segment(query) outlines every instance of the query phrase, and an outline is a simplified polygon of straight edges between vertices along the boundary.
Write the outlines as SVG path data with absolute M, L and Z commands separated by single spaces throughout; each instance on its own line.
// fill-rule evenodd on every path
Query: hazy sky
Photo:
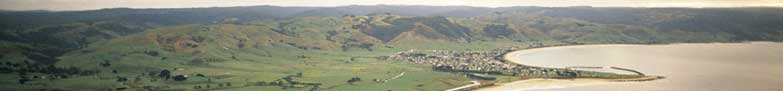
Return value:
M 759 6 L 776 7 L 783 7 L 783 0 L 0 0 L 0 9 L 7 10 L 85 10 L 105 8 L 115 8 L 119 7 L 138 8 L 171 8 L 194 7 L 216 7 L 239 6 L 262 5 L 291 6 L 334 6 L 357 5 L 375 5 L 379 4 L 394 5 L 434 5 L 438 6 L 449 5 L 460 5 L 486 7 L 528 6 L 560 7 L 567 6 L 584 6 L 607 7 L 755 7 Z

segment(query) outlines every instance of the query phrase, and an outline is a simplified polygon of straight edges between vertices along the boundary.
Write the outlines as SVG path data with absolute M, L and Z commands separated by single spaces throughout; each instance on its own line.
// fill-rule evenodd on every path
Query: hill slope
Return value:
M 628 43 L 637 44 L 655 44 L 691 42 L 783 41 L 783 35 L 780 18 L 783 14 L 766 12 L 781 10 L 772 8 L 732 8 L 700 9 L 665 8 L 604 8 L 570 7 L 562 8 L 516 7 L 491 8 L 452 6 L 447 7 L 427 6 L 356 6 L 334 7 L 293 7 L 256 6 L 246 7 L 175 9 L 109 9 L 90 11 L 58 12 L 8 11 L 1 12 L 3 25 L 0 40 L 0 58 L 4 63 L 1 76 L 5 77 L 1 82 L 7 88 L 22 90 L 48 89 L 71 90 L 144 89 L 190 89 L 207 86 L 222 86 L 214 89 L 245 90 L 308 90 L 313 89 L 338 91 L 376 89 L 386 91 L 440 90 L 465 84 L 469 79 L 460 74 L 432 70 L 432 66 L 392 60 L 379 60 L 384 56 L 410 50 L 433 50 L 478 51 L 512 47 L 539 45 Z M 172 81 L 162 77 L 163 70 L 169 71 L 170 75 L 189 75 L 188 81 Z M 371 81 L 388 79 L 401 74 L 405 75 L 393 81 Z M 23 79 L 37 78 L 25 84 L 17 84 Z M 514 77 L 501 77 L 503 81 L 518 79 Z M 357 78 L 364 80 L 356 82 L 346 82 Z M 51 78 L 45 80 L 42 76 Z M 27 21 L 18 19 L 32 19 Z

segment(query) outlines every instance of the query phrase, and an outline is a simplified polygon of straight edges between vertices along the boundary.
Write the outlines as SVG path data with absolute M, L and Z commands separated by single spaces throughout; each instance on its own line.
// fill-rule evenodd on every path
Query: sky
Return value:
M 264 5 L 285 6 L 300 6 L 323 7 L 355 5 L 377 5 L 381 4 L 388 5 L 421 5 L 444 6 L 457 5 L 466 6 L 489 7 L 531 6 L 552 7 L 584 6 L 603 7 L 689 7 L 698 8 L 721 7 L 783 7 L 783 0 L 0 0 L 0 9 L 5 10 L 42 10 L 61 11 L 84 10 L 91 10 L 105 8 L 181 8 L 204 7 L 219 7 L 242 6 Z

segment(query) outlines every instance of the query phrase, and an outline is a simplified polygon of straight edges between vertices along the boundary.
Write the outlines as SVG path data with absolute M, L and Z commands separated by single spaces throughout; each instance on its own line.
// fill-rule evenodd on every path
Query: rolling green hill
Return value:
M 356 6 L 334 7 L 293 7 L 256 6 L 244 7 L 177 9 L 109 9 L 90 11 L 56 12 L 4 11 L 0 14 L 3 24 L 0 40 L 0 48 L 2 63 L 0 86 L 14 90 L 119 90 L 123 89 L 142 90 L 192 90 L 196 88 L 215 90 L 318 90 L 341 91 L 351 90 L 404 91 L 424 91 L 441 90 L 468 84 L 470 79 L 460 73 L 435 71 L 432 66 L 396 60 L 384 60 L 380 57 L 411 50 L 485 51 L 494 49 L 535 45 L 606 44 L 655 44 L 696 42 L 783 41 L 780 13 L 768 13 L 760 11 L 780 11 L 775 8 L 735 8 L 697 9 L 667 8 L 603 8 L 567 7 L 563 8 L 517 7 L 489 8 L 453 6 L 444 7 L 428 6 Z M 187 75 L 188 79 L 184 81 L 167 80 L 174 75 Z M 499 82 L 520 79 L 516 77 L 500 76 Z M 27 21 L 15 18 L 32 19 Z M 389 79 L 402 74 L 399 78 Z M 433 8 L 426 10 L 416 9 Z

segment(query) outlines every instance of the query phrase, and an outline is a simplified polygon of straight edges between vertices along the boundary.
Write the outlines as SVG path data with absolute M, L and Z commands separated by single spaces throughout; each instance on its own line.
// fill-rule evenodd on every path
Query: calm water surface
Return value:
M 603 66 L 601 67 L 613 66 L 634 69 L 645 73 L 649 75 L 656 75 L 668 77 L 666 79 L 644 82 L 630 82 L 575 86 L 571 87 L 556 88 L 532 90 L 533 91 L 783 91 L 783 43 L 757 42 L 752 43 L 726 43 L 692 44 L 652 45 L 622 45 L 600 46 L 587 46 L 552 48 L 536 49 L 528 53 L 522 53 L 515 55 L 514 60 L 524 64 L 536 66 L 551 67 L 592 66 Z

